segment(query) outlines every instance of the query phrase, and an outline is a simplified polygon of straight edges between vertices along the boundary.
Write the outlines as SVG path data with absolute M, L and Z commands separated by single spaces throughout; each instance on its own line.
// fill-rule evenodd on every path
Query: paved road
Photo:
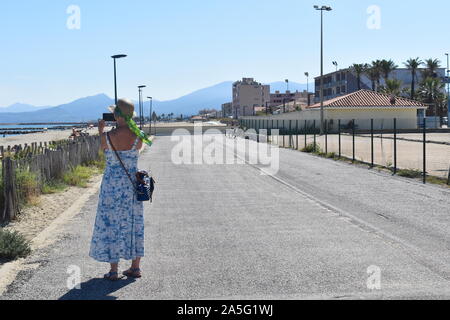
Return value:
M 21 272 L 1 299 L 275 299 L 422 298 L 450 298 L 450 236 L 450 192 L 441 188 L 421 184 L 346 164 L 319 158 L 291 150 L 280 150 L 280 172 L 275 176 L 262 175 L 259 167 L 247 164 L 223 165 L 174 165 L 171 160 L 172 143 L 169 137 L 159 137 L 153 148 L 142 155 L 140 167 L 152 167 L 158 183 L 154 205 L 146 207 L 146 256 L 143 262 L 144 278 L 137 281 L 106 282 L 99 278 L 107 268 L 87 257 L 98 195 L 91 197 L 82 210 L 61 232 L 59 241 L 50 247 L 36 252 L 27 261 L 30 270 Z M 78 265 L 83 273 L 81 290 L 67 290 L 67 268 L 71 265 Z M 381 290 L 368 290 L 367 284 L 369 266 L 377 266 L 381 272 Z

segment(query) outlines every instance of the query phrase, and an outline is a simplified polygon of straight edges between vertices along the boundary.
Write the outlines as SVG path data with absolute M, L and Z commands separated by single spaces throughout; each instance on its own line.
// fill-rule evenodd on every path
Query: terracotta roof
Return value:
M 359 91 L 325 101 L 323 106 L 332 108 L 355 107 L 410 107 L 427 108 L 427 106 L 421 102 L 401 97 L 394 97 L 388 94 L 385 94 L 368 90 L 359 90 Z M 313 109 L 320 108 L 320 102 L 309 107 Z

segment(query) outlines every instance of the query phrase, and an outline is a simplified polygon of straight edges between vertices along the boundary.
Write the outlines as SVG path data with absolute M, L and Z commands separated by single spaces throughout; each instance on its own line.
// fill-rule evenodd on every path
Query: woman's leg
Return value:
M 111 266 L 111 272 L 118 272 L 118 263 L 112 263 L 110 264 Z
M 132 261 L 132 265 L 131 268 L 137 270 L 135 269 L 140 269 L 140 264 L 141 258 L 139 257 L 137 258 L 135 258 L 137 259 Z

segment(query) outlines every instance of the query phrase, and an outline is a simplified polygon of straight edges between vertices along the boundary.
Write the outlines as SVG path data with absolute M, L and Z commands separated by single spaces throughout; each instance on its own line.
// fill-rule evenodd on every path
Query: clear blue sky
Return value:
M 137 99 L 137 84 L 148 84 L 151 88 L 144 93 L 160 100 L 172 99 L 195 90 L 228 80 L 236 80 L 242 77 L 254 77 L 263 83 L 288 79 L 305 84 L 304 72 L 308 71 L 315 77 L 319 71 L 319 14 L 311 7 L 315 4 L 328 4 L 335 10 L 326 13 L 325 38 L 325 71 L 334 70 L 331 61 L 337 60 L 342 68 L 356 62 L 368 62 L 377 58 L 393 58 L 399 65 L 409 57 L 438 58 L 444 62 L 444 53 L 450 51 L 450 42 L 445 41 L 450 9 L 450 2 L 445 0 L 417 1 L 367 0 L 331 0 L 322 2 L 303 0 L 132 0 L 122 1 L 100 0 L 1 0 L 0 5 L 0 106 L 21 102 L 37 105 L 53 105 L 67 102 L 80 97 L 102 93 L 113 96 L 112 68 L 111 54 L 125 53 L 130 56 L 119 63 L 119 95 Z M 69 30 L 66 26 L 68 5 L 77 4 L 81 10 L 81 30 Z M 372 30 L 367 27 L 367 7 L 376 4 L 381 10 L 381 30 Z

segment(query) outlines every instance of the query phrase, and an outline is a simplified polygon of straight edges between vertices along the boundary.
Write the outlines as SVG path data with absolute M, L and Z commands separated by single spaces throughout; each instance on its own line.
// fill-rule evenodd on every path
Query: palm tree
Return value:
M 423 71 L 423 75 L 424 79 L 427 78 L 431 77 L 432 78 L 436 78 L 437 76 L 437 69 L 439 69 L 441 64 L 441 61 L 437 59 L 435 59 L 429 58 L 431 59 L 426 59 L 425 62 L 426 69 Z
M 373 74 L 372 74 L 375 78 L 377 86 L 377 91 L 378 91 L 380 87 L 380 83 L 381 75 L 383 71 L 382 67 L 383 63 L 381 60 L 374 60 L 371 65 L 371 69 L 373 69 Z
M 386 59 L 382 60 L 379 63 L 380 70 L 386 82 L 388 80 L 390 73 L 398 68 L 398 67 L 393 60 L 384 60 Z
M 402 81 L 395 79 L 388 79 L 386 80 L 386 84 L 381 90 L 381 92 L 392 95 L 397 96 L 399 96 L 401 93 Z
M 411 70 L 412 79 L 411 84 L 411 88 L 410 95 L 411 99 L 414 99 L 415 97 L 415 84 L 417 75 L 417 71 L 419 67 L 423 64 L 423 60 L 422 62 L 419 57 L 415 58 L 411 58 L 407 60 L 404 64 L 407 68 Z
M 380 71 L 378 67 L 372 63 L 371 65 L 367 65 L 365 72 L 372 83 L 372 90 L 376 92 L 377 84 L 379 84 L 380 76 Z
M 442 115 L 444 110 L 446 98 L 444 92 L 445 84 L 439 78 L 427 77 L 422 83 L 418 91 L 419 99 L 422 102 L 427 104 L 434 105 L 434 106 L 438 112 L 438 115 Z
M 368 65 L 366 64 L 353 64 L 351 67 L 352 70 L 356 73 L 358 90 L 361 90 L 361 76 L 367 69 Z

